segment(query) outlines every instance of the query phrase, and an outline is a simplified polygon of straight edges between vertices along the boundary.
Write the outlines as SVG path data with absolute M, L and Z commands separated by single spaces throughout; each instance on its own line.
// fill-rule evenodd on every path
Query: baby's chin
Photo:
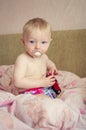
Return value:
M 34 53 L 34 56 L 39 57 L 43 54 L 42 53 L 38 51 Z

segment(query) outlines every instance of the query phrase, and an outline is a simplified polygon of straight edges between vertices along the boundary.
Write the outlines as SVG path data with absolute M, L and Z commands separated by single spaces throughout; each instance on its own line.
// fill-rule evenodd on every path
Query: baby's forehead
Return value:
M 29 34 L 28 37 L 39 38 L 43 39 L 47 39 L 51 38 L 50 32 L 46 31 L 40 31 L 36 30 L 38 31 L 31 31 L 33 32 Z
M 28 38 L 32 39 L 30 38 L 35 39 L 40 39 L 45 40 L 43 39 L 50 41 L 51 37 L 51 33 L 50 30 L 46 29 L 34 28 L 34 29 L 27 31 L 25 35 L 24 36 L 25 39 L 30 39 Z

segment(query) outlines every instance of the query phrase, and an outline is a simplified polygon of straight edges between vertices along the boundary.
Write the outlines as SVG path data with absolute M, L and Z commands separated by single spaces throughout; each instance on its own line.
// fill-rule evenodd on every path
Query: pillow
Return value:
M 5 91 L 10 92 L 14 94 L 15 94 L 19 93 L 17 92 L 17 88 L 15 86 L 13 81 L 13 77 L 14 65 L 4 65 L 0 66 L 0 89 Z

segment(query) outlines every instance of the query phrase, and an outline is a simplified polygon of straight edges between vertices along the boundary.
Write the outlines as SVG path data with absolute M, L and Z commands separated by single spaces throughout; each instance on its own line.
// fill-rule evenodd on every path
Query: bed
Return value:
M 64 89 L 63 93 L 61 95 L 54 99 L 53 99 L 49 97 L 40 95 L 20 94 L 19 96 L 16 86 L 14 85 L 13 78 L 13 73 L 15 60 L 18 54 L 22 53 L 24 51 L 20 40 L 21 38 L 21 34 L 14 34 L 0 35 L 0 130 L 19 130 L 17 129 L 24 130 L 77 130 L 86 130 L 86 31 L 85 29 L 83 30 L 79 30 L 57 31 L 53 31 L 52 33 L 52 37 L 53 39 L 50 47 L 47 53 L 47 54 L 55 63 L 59 71 L 60 75 L 57 75 L 56 78 L 58 82 L 60 87 Z

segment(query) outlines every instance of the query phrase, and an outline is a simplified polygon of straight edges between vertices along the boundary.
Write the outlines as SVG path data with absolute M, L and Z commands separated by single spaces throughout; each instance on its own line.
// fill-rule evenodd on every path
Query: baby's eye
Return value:
M 45 41 L 40 42 L 43 44 L 48 43 Z
M 32 44 L 34 44 L 36 42 L 32 40 L 28 41 Z

